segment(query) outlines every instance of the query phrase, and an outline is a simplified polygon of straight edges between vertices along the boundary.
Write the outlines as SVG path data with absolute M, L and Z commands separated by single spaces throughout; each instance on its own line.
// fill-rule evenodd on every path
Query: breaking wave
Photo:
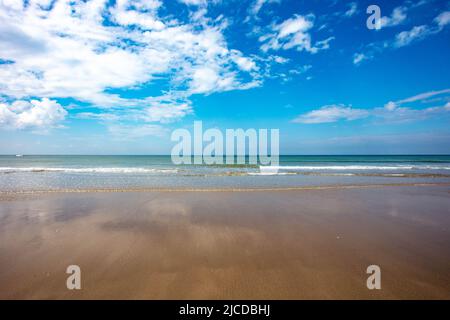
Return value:
M 75 173 L 138 173 L 164 173 L 168 174 L 172 173 L 176 173 L 179 171 L 176 169 L 162 169 L 150 168 L 128 167 L 120 167 L 98 168 L 93 167 L 87 168 L 70 168 L 48 167 L 0 167 L 0 172 L 4 173 L 27 172 L 52 172 Z

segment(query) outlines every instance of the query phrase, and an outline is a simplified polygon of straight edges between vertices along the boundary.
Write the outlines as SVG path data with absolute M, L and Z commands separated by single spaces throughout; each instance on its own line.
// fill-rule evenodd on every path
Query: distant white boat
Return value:
M 17 154 L 16 157 L 23 157 L 23 155 L 19 154 Z

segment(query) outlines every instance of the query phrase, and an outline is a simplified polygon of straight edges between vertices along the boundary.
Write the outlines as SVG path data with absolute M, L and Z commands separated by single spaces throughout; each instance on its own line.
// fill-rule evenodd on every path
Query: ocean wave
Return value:
M 0 200 L 4 197 L 19 195 L 48 194 L 65 193 L 114 193 L 137 192 L 256 192 L 279 191 L 291 191 L 314 190 L 328 190 L 373 188 L 388 187 L 449 187 L 450 183 L 423 182 L 421 183 L 384 183 L 362 184 L 346 184 L 324 185 L 294 186 L 262 187 L 205 187 L 207 188 L 199 187 L 137 187 L 133 188 L 129 187 L 107 188 L 66 188 L 26 190 L 0 190 Z
M 298 173 L 282 172 L 266 172 L 262 171 L 260 172 L 250 172 L 246 174 L 249 175 L 264 176 L 279 175 L 289 175 L 296 174 Z
M 0 172 L 4 173 L 27 172 L 52 172 L 75 173 L 148 173 L 163 173 L 168 174 L 172 173 L 176 173 L 179 171 L 176 169 L 161 169 L 151 168 L 129 167 L 120 167 L 98 168 L 93 167 L 85 168 L 75 168 L 41 167 L 0 167 Z
M 391 166 L 361 165 L 335 165 L 333 166 L 260 166 L 261 171 L 269 171 L 267 172 L 278 170 L 291 170 L 295 171 L 300 170 L 307 170 L 311 171 L 320 170 L 450 170 L 450 166 L 434 166 L 424 165 L 420 166 L 416 165 L 412 166 L 402 165 L 395 166 Z

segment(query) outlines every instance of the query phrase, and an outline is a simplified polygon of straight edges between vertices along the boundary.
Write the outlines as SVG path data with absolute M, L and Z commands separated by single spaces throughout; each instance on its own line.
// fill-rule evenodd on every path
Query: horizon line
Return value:
M 415 153 L 383 154 L 379 153 L 375 154 L 366 154 L 350 153 L 348 154 L 279 154 L 280 158 L 282 156 L 450 156 L 450 153 Z M 171 156 L 171 154 L 83 154 L 78 154 L 0 154 L 0 156 L 62 156 Z M 233 156 L 259 157 L 261 155 L 222 155 L 222 157 Z M 204 155 L 191 155 L 191 157 L 199 157 Z M 262 155 L 265 156 L 273 156 L 269 154 L 270 155 Z M 215 155 L 211 157 L 215 157 Z

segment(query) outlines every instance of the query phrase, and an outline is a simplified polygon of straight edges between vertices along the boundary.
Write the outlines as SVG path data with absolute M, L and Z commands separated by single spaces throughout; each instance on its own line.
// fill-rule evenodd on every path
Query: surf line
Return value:
M 139 188 L 117 189 L 66 189 L 34 190 L 0 191 L 0 195 L 20 195 L 47 194 L 70 193 L 116 193 L 139 192 L 209 192 L 255 192 L 280 191 L 325 190 L 353 189 L 364 188 L 400 187 L 428 187 L 432 186 L 443 187 L 449 187 L 450 183 L 393 183 L 389 184 L 374 184 L 338 185 L 310 186 L 286 187 L 260 188 L 190 188 Z

